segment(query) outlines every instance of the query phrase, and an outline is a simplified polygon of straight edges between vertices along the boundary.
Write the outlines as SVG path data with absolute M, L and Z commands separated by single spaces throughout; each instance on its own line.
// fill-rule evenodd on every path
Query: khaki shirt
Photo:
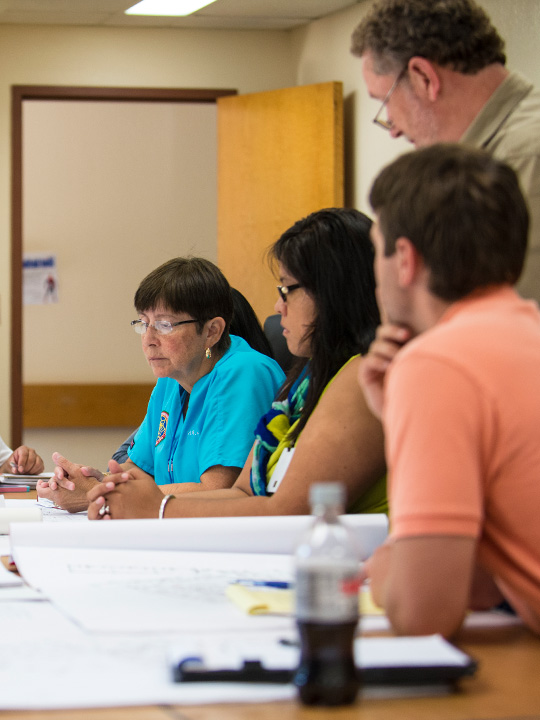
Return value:
M 533 298 L 540 303 L 540 92 L 531 84 L 517 73 L 511 73 L 493 94 L 462 137 L 460 142 L 479 148 L 484 148 L 497 158 L 506 162 L 517 172 L 523 192 L 528 202 L 531 222 L 529 236 L 529 248 L 523 273 L 516 289 L 525 297 Z

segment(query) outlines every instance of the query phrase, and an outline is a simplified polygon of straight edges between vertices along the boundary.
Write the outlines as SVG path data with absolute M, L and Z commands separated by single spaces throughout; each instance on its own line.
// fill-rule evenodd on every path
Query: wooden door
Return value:
M 270 272 L 265 255 L 269 246 L 297 220 L 318 209 L 343 206 L 343 110 L 342 85 L 339 81 L 218 99 L 218 262 L 229 281 L 250 300 L 261 321 L 271 314 L 276 300 L 275 280 Z

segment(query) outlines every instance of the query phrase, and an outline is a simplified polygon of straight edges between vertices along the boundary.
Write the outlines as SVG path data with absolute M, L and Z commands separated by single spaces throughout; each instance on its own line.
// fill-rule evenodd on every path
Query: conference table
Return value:
M 499 627 L 471 627 L 464 629 L 454 642 L 478 662 L 478 668 L 474 676 L 462 679 L 454 691 L 434 696 L 404 696 L 403 691 L 393 695 L 387 692 L 383 696 L 370 688 L 351 706 L 333 709 L 304 707 L 294 701 L 251 704 L 238 703 L 197 706 L 158 705 L 154 706 L 55 711 L 1 711 L 1 720 L 126 720 L 254 720 L 319 720 L 328 719 L 342 720 L 540 720 L 540 639 L 520 625 L 504 625 Z M 31 693 L 31 672 L 46 672 L 46 668 L 32 668 L 27 679 L 29 689 Z

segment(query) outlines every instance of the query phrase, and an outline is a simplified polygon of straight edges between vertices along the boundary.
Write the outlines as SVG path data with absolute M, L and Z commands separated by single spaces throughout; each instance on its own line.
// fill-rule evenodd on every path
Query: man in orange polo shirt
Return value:
M 384 420 L 388 466 L 391 533 L 388 542 L 375 553 L 368 566 L 375 600 L 384 607 L 397 633 L 453 635 L 459 628 L 468 608 L 486 608 L 506 599 L 533 630 L 540 633 L 540 440 L 540 313 L 535 302 L 522 299 L 513 288 L 521 272 L 527 247 L 528 213 L 514 170 L 485 153 L 455 145 L 434 145 L 400 157 L 379 174 L 369 196 L 378 221 L 371 232 L 376 250 L 376 274 L 381 301 L 387 318 L 360 369 L 360 381 L 371 409 Z

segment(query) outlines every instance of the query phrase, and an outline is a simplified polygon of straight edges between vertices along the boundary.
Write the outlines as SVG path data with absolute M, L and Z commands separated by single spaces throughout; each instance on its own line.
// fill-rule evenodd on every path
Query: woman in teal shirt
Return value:
M 237 469 L 233 481 L 247 458 L 253 439 L 253 428 L 261 411 L 273 398 L 283 377 L 274 360 L 255 351 L 241 337 L 231 336 L 230 345 L 226 353 L 217 360 L 211 371 L 199 378 L 193 385 L 167 377 L 158 380 L 149 402 L 147 414 L 128 453 L 130 461 L 152 476 L 158 485 L 181 483 L 191 485 L 201 483 L 201 489 L 208 489 L 208 476 L 214 473 L 216 467 Z

